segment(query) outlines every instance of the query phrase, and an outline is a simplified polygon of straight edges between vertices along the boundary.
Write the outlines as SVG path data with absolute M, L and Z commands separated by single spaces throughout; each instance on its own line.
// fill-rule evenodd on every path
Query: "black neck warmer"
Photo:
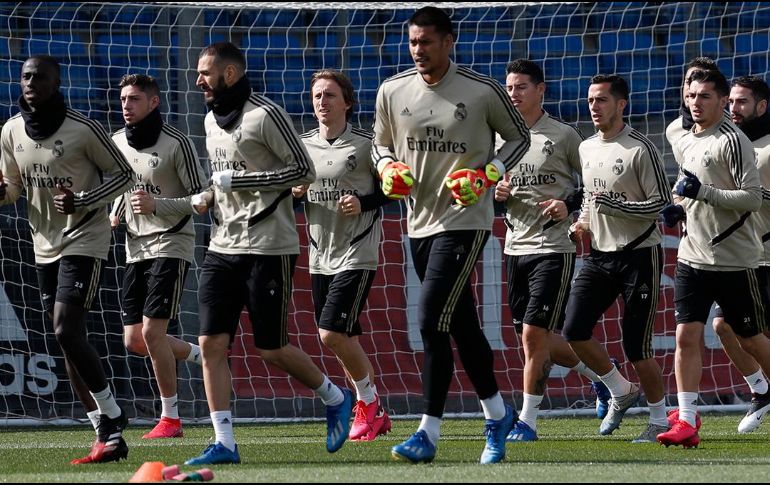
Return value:
M 765 114 L 750 121 L 743 123 L 740 127 L 744 133 L 752 142 L 769 134 L 770 134 L 770 113 L 766 112 Z
M 682 118 L 682 128 L 688 131 L 694 126 L 694 121 L 691 114 L 689 108 L 682 103 L 679 111 Z
M 155 145 L 160 135 L 163 124 L 162 118 L 158 108 L 156 108 L 143 119 L 134 125 L 126 125 L 125 131 L 128 145 L 137 150 L 141 150 Z
M 25 132 L 32 140 L 42 140 L 47 138 L 54 134 L 62 125 L 66 117 L 67 108 L 62 94 L 57 91 L 47 102 L 40 106 L 33 112 L 22 95 L 17 102 L 22 116 L 25 123 Z
M 225 130 L 231 128 L 234 123 L 240 116 L 244 105 L 251 93 L 251 88 L 247 77 L 244 75 L 233 86 L 226 88 L 216 95 L 211 106 L 212 111 L 216 122 L 219 127 Z

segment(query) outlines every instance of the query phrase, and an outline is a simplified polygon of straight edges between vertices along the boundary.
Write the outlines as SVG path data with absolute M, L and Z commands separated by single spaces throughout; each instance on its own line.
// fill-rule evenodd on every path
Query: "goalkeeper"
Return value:
M 480 399 L 486 421 L 487 443 L 481 457 L 481 463 L 497 463 L 505 457 L 505 437 L 514 425 L 516 415 L 500 396 L 493 369 L 493 354 L 480 326 L 469 278 L 492 229 L 494 186 L 504 172 L 511 170 L 530 147 L 528 128 L 498 82 L 453 63 L 449 57 L 455 41 L 451 20 L 441 9 L 424 6 L 409 19 L 409 49 L 416 67 L 386 80 L 380 87 L 377 97 L 373 160 L 381 177 L 383 193 L 393 198 L 404 198 L 407 208 L 407 227 L 415 270 L 422 283 L 418 312 L 418 319 L 425 352 L 422 374 L 424 394 L 423 416 L 417 432 L 405 442 L 392 448 L 393 457 L 414 462 L 430 462 L 435 457 L 445 403 L 454 368 L 450 336 L 454 339 L 463 365 Z M 506 142 L 493 159 L 495 133 L 499 133 Z

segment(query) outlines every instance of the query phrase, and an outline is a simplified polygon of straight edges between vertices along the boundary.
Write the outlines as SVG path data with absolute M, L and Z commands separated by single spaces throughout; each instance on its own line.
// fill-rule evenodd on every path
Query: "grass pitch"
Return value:
M 347 443 L 334 455 L 325 452 L 325 423 L 236 425 L 235 430 L 242 461 L 240 465 L 212 465 L 216 482 L 543 482 L 749 482 L 764 481 L 770 474 L 770 425 L 766 424 L 753 434 L 739 435 L 736 430 L 741 415 L 705 415 L 701 432 L 702 443 L 698 449 L 665 448 L 656 444 L 630 444 L 646 425 L 646 416 L 628 416 L 619 430 L 607 438 L 597 435 L 599 420 L 587 418 L 559 418 L 541 419 L 538 424 L 539 442 L 508 444 L 505 464 L 481 466 L 477 463 L 483 446 L 482 420 L 445 420 L 435 462 L 428 465 L 414 465 L 392 461 L 389 449 L 416 431 L 417 421 L 395 420 L 393 432 L 370 443 Z M 71 466 L 69 460 L 86 454 L 94 437 L 90 428 L 7 428 L 0 432 L 0 480 L 7 482 L 126 482 L 144 461 L 161 461 L 168 465 L 179 464 L 201 452 L 214 432 L 210 426 L 186 426 L 184 439 L 149 441 L 140 438 L 150 427 L 129 427 L 125 434 L 130 450 L 128 460 L 115 464 Z M 183 471 L 194 471 L 197 467 L 181 466 Z

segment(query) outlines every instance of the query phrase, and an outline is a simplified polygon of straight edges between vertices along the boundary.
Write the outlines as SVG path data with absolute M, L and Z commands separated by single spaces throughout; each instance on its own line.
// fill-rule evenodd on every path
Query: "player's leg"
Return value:
M 678 419 L 673 423 L 670 430 L 657 436 L 658 442 L 665 445 L 681 445 L 685 447 L 696 447 L 700 442 L 697 423 L 697 407 L 699 387 L 702 371 L 702 352 L 704 325 L 713 302 L 712 286 L 723 284 L 718 280 L 718 276 L 728 274 L 698 270 L 680 262 L 677 265 L 675 279 L 675 305 L 677 325 L 676 332 L 675 373 L 677 385 L 678 411 Z
M 625 287 L 623 293 L 625 308 L 622 322 L 623 346 L 627 357 L 634 367 L 647 400 L 650 413 L 648 427 L 632 442 L 637 443 L 654 443 L 658 434 L 668 431 L 668 421 L 666 416 L 664 387 L 661 368 L 654 356 L 652 345 L 653 334 L 660 292 L 660 278 L 663 266 L 663 252 L 660 246 L 633 250 L 625 275 Z
M 53 318 L 55 335 L 65 357 L 77 372 L 87 387 L 98 408 L 99 418 L 97 443 L 93 446 L 90 454 L 85 458 L 73 460 L 73 464 L 118 461 L 127 457 L 128 448 L 121 434 L 127 423 L 127 416 L 117 404 L 108 383 L 98 354 L 88 341 L 85 318 L 92 302 L 98 291 L 101 277 L 101 260 L 95 258 L 80 256 L 65 256 L 59 261 L 58 284 L 53 312 Z
M 619 426 L 625 412 L 638 398 L 639 392 L 637 387 L 628 381 L 612 363 L 606 350 L 593 336 L 593 330 L 599 318 L 616 299 L 622 288 L 618 277 L 622 264 L 619 253 L 603 253 L 593 250 L 584 260 L 583 266 L 573 283 L 567 307 L 563 334 L 579 358 L 596 373 L 609 390 L 611 395 L 609 409 L 600 426 L 599 433 L 603 435 L 611 434 Z
M 215 442 L 207 447 L 200 456 L 187 460 L 185 464 L 192 465 L 228 463 L 240 463 L 240 457 L 234 436 L 230 406 L 232 383 L 232 377 L 229 366 L 228 351 L 240 321 L 240 314 L 246 300 L 246 286 L 252 257 L 241 255 L 226 255 L 208 251 L 204 260 L 201 271 L 198 294 L 200 325 L 199 341 L 202 360 L 202 371 L 206 396 L 215 433 Z
M 349 434 L 352 405 L 352 395 L 349 390 L 340 388 L 330 381 L 303 350 L 289 343 L 288 328 L 288 318 L 292 287 L 292 278 L 296 261 L 296 255 L 282 255 L 278 256 L 256 256 L 248 280 L 248 293 L 247 304 L 254 331 L 255 344 L 265 361 L 283 370 L 309 388 L 313 390 L 327 407 L 327 451 L 334 453 L 342 447 Z
M 357 337 L 363 333 L 358 318 L 363 308 L 376 272 L 369 270 L 347 270 L 332 276 L 325 295 L 320 291 L 325 284 L 315 282 L 318 276 L 326 279 L 325 275 L 310 275 L 313 282 L 313 299 L 323 304 L 317 323 L 322 342 L 338 357 L 357 392 L 355 417 L 349 433 L 349 439 L 371 441 L 381 434 L 387 433 L 391 427 L 390 420 L 382 407 L 373 382 L 370 377 L 373 372 L 371 362 L 361 346 Z
M 725 320 L 721 312 L 721 307 L 717 307 L 716 315 L 712 321 L 712 327 L 717 335 L 724 350 L 731 362 L 743 376 L 750 388 L 752 393 L 758 392 L 763 393 L 767 391 L 768 387 L 767 381 L 764 376 L 757 361 L 747 352 L 742 347 L 731 327 Z

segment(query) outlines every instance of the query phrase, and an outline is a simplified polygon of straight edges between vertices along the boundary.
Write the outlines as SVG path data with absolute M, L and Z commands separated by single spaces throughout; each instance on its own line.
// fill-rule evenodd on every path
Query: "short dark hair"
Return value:
M 624 78 L 614 74 L 606 75 L 608 74 L 599 74 L 592 77 L 589 84 L 595 84 L 610 83 L 610 94 L 617 99 L 623 99 L 628 101 L 630 92 L 628 85 Z
M 685 72 L 691 70 L 689 69 L 696 68 L 702 70 L 710 70 L 719 71 L 716 61 L 708 57 L 704 56 L 700 56 L 692 59 L 687 63 Z
M 543 70 L 541 69 L 539 65 L 532 61 L 527 59 L 516 59 L 516 60 L 509 62 L 506 67 L 506 75 L 512 73 L 528 75 L 535 84 L 543 83 L 545 82 Z
M 719 70 L 700 70 L 700 69 L 692 72 L 689 78 L 688 83 L 690 84 L 695 81 L 702 83 L 713 83 L 716 91 L 722 96 L 729 96 L 730 87 L 724 75 Z
M 151 76 L 143 74 L 125 74 L 121 79 L 119 85 L 119 89 L 128 86 L 135 86 L 150 97 L 155 96 L 160 96 L 160 89 L 156 80 Z
M 246 59 L 241 49 L 230 42 L 216 42 L 202 49 L 199 55 L 199 59 L 205 56 L 214 56 L 218 62 L 232 63 L 241 70 L 245 72 L 246 66 Z
M 33 55 L 28 58 L 27 61 L 32 60 L 36 60 L 40 63 L 47 65 L 55 70 L 56 75 L 60 77 L 61 73 L 61 69 L 58 60 L 54 57 L 49 55 L 41 54 L 36 54 L 38 55 Z
M 345 102 L 350 103 L 351 107 L 346 111 L 346 118 L 350 119 L 354 110 L 353 109 L 357 102 L 353 85 L 349 77 L 341 71 L 333 69 L 323 69 L 314 73 L 311 78 L 310 83 L 311 97 L 312 99 L 312 89 L 315 83 L 320 79 L 326 79 L 335 81 L 340 86 L 343 96 Z
M 750 75 L 752 76 L 744 76 L 736 78 L 732 82 L 733 87 L 738 86 L 752 90 L 751 91 L 756 103 L 758 103 L 763 100 L 770 100 L 770 88 L 764 79 L 760 78 L 761 77 Z
M 411 16 L 408 22 L 409 27 L 415 25 L 419 27 L 425 27 L 432 26 L 435 28 L 436 32 L 442 35 L 452 35 L 453 38 L 456 38 L 450 17 L 442 10 L 436 7 L 431 6 L 427 6 L 419 9 Z

